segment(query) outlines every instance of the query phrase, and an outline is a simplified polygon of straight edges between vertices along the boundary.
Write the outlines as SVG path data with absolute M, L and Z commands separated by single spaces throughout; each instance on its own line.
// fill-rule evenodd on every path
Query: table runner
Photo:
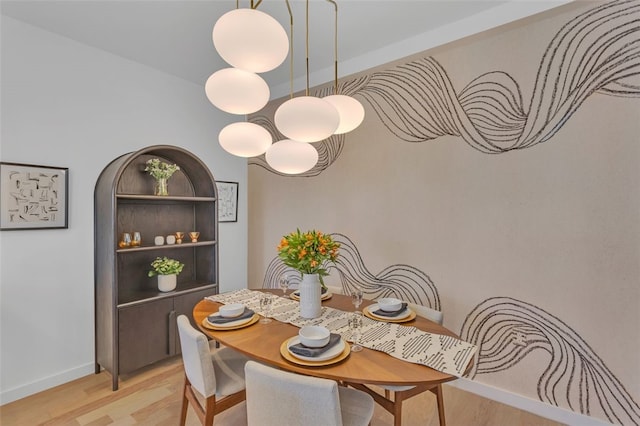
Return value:
M 359 343 L 364 347 L 383 352 L 402 360 L 424 365 L 439 371 L 459 377 L 462 376 L 470 360 L 477 350 L 477 346 L 453 337 L 427 332 L 412 326 L 376 321 L 363 315 L 363 326 Z M 345 340 L 351 341 L 351 332 L 348 325 L 348 318 L 352 313 L 324 306 L 320 317 L 311 319 L 301 317 L 298 302 L 290 299 L 274 295 L 271 313 L 271 317 L 279 321 L 289 323 L 299 327 L 306 325 L 322 325 L 334 333 L 340 334 Z M 225 304 L 232 303 L 241 303 L 258 313 L 261 313 L 259 300 L 262 292 L 244 289 L 207 297 L 205 299 Z

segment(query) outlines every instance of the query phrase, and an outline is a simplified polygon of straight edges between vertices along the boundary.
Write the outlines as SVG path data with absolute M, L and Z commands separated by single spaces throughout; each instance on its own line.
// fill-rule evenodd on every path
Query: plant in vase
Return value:
M 156 184 L 154 190 L 154 195 L 168 195 L 168 180 L 177 170 L 181 170 L 179 166 L 175 164 L 171 164 L 163 162 L 156 158 L 147 161 L 145 169 L 150 175 L 156 179 Z
M 284 264 L 300 272 L 302 277 L 300 288 L 300 308 L 301 316 L 308 318 L 314 318 L 320 315 L 321 287 L 325 287 L 323 277 L 329 275 L 326 269 L 328 263 L 336 261 L 340 244 L 334 241 L 331 236 L 315 230 L 302 232 L 298 229 L 296 231 L 284 236 L 277 247 L 279 257 Z
M 151 264 L 152 270 L 148 271 L 148 277 L 158 276 L 158 290 L 165 292 L 174 290 L 177 284 L 177 275 L 181 273 L 185 265 L 177 260 L 164 257 L 163 258 L 157 257 Z

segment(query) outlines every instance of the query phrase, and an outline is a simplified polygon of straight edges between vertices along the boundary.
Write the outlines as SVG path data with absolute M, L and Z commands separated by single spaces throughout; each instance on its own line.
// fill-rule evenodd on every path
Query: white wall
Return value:
M 65 167 L 69 167 L 69 230 L 4 231 L 0 233 L 0 387 L 2 404 L 93 372 L 94 363 L 93 218 L 93 190 L 98 175 L 108 162 L 119 155 L 150 145 L 167 144 L 180 146 L 199 156 L 210 168 L 216 179 L 240 182 L 239 222 L 220 224 L 220 279 L 222 292 L 245 287 L 247 280 L 247 162 L 222 151 L 217 142 L 217 133 L 233 118 L 217 111 L 207 100 L 202 87 L 102 51 L 94 49 L 3 16 L 1 23 L 1 144 L 0 159 L 4 161 Z

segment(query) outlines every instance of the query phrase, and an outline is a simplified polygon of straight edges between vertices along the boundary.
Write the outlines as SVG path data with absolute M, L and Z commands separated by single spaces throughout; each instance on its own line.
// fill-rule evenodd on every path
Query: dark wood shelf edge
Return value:
M 173 201 L 206 202 L 210 202 L 217 201 L 217 198 L 213 197 L 184 196 L 159 196 L 149 195 L 127 194 L 116 194 L 117 199 L 139 200 L 150 201 L 165 201 L 169 200 Z
M 120 301 L 117 305 L 117 309 L 134 306 L 145 303 L 166 298 L 171 298 L 182 295 L 198 291 L 211 289 L 213 295 L 219 284 L 212 283 L 208 284 L 204 284 L 196 282 L 191 283 L 178 285 L 176 290 L 169 292 L 152 291 L 138 292 L 131 294 L 129 300 Z
M 160 245 L 135 247 L 131 248 L 116 249 L 116 253 L 137 252 L 142 251 L 174 249 L 175 248 L 191 248 L 201 246 L 209 246 L 218 244 L 216 239 L 211 241 L 204 241 L 196 243 L 167 244 Z

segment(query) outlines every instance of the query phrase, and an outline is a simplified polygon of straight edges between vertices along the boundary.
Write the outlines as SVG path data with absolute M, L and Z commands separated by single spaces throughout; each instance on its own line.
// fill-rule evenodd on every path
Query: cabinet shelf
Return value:
M 206 290 L 212 290 L 211 293 L 217 293 L 217 284 L 213 283 L 208 283 L 197 281 L 186 283 L 182 283 L 177 286 L 176 290 L 169 292 L 161 292 L 157 290 L 145 290 L 132 292 L 119 295 L 120 299 L 117 308 L 123 308 L 133 306 L 159 299 L 170 298 L 190 293 L 195 291 Z
M 159 196 L 139 194 L 116 194 L 116 198 L 119 200 L 138 200 L 148 202 L 176 201 L 193 202 L 214 202 L 218 200 L 214 197 L 185 196 Z
M 156 250 L 182 249 L 186 249 L 201 246 L 208 246 L 217 244 L 217 241 L 200 241 L 196 243 L 167 244 L 162 245 L 144 246 L 136 247 L 122 248 L 116 249 L 116 252 L 120 254 L 125 253 Z

